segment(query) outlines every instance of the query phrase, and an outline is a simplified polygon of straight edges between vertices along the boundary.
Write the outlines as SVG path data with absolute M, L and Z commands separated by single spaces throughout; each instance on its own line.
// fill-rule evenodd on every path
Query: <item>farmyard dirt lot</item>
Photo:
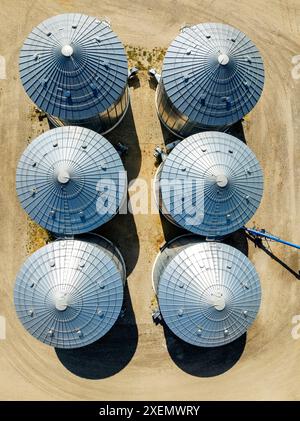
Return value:
M 126 260 L 129 274 L 125 316 L 104 340 L 84 351 L 68 352 L 56 351 L 38 342 L 25 332 L 16 318 L 13 305 L 13 287 L 16 274 L 27 254 L 28 244 L 32 240 L 27 217 L 18 204 L 15 192 L 15 168 L 20 155 L 29 141 L 47 128 L 45 121 L 40 122 L 18 79 L 18 52 L 23 40 L 32 28 L 47 17 L 66 12 L 79 12 L 100 17 L 107 16 L 111 21 L 113 29 L 127 46 L 133 61 L 146 56 L 144 67 L 156 60 L 176 35 L 182 23 L 225 22 L 243 30 L 256 43 L 265 60 L 266 82 L 262 99 L 243 125 L 247 141 L 261 162 L 265 176 L 265 190 L 262 204 L 249 226 L 255 224 L 291 241 L 300 243 L 299 217 L 300 207 L 299 167 L 300 151 L 300 81 L 292 78 L 292 57 L 300 54 L 300 4 L 298 0 L 254 0 L 250 1 L 208 0 L 134 0 L 2 0 L 0 7 L 0 53 L 6 60 L 7 80 L 0 80 L 1 158 L 0 223 L 1 227 L 0 258 L 0 314 L 6 318 L 7 338 L 0 341 L 0 400 L 31 399 L 101 400 L 136 399 L 231 400 L 252 399 L 259 400 L 300 399 L 300 340 L 291 339 L 292 317 L 300 312 L 300 281 L 296 275 L 300 268 L 299 251 L 272 243 L 271 248 L 277 260 L 249 243 L 249 256 L 260 274 L 263 293 L 262 306 L 257 320 L 247 335 L 246 345 L 240 342 L 220 353 L 192 352 L 172 338 L 163 328 L 152 323 L 153 292 L 151 286 L 151 269 L 159 246 L 164 240 L 164 229 L 169 230 L 158 215 L 119 216 L 100 231 L 118 244 Z M 150 181 L 155 171 L 153 152 L 155 146 L 163 143 L 162 131 L 155 111 L 153 90 L 149 84 L 147 74 L 144 70 L 140 75 L 140 83 L 131 87 L 131 111 L 116 131 L 107 137 L 114 143 L 120 140 L 130 147 L 124 162 L 131 179 L 138 176 Z

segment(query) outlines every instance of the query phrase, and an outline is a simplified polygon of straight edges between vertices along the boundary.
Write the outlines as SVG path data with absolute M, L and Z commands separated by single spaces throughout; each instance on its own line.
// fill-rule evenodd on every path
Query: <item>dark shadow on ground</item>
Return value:
M 241 120 L 239 121 L 231 126 L 232 127 L 228 128 L 226 132 L 231 135 L 234 136 L 239 139 L 244 143 L 247 144 L 243 126 L 243 120 Z
M 222 240 L 222 242 L 231 246 L 234 247 L 240 251 L 246 256 L 248 257 L 249 248 L 247 239 L 247 235 L 243 229 L 241 229 L 229 235 Z
M 204 348 L 191 345 L 183 341 L 174 335 L 167 326 L 164 325 L 164 332 L 168 351 L 173 361 L 180 369 L 189 374 L 198 377 L 211 377 L 221 375 L 233 367 L 239 360 L 244 350 L 246 343 L 246 333 L 234 341 L 226 345 L 220 347 Z
M 130 181 L 138 176 L 140 170 L 141 164 L 141 153 L 138 136 L 136 130 L 131 106 L 130 103 L 127 112 L 120 124 L 116 128 L 103 136 L 107 139 L 115 146 L 120 142 L 121 143 L 128 147 L 128 153 L 121 157 L 125 168 L 127 171 L 128 181 Z
M 149 75 L 148 81 L 150 89 L 154 90 L 155 91 L 156 91 L 158 83 L 157 82 L 155 78 L 154 77 L 150 77 Z
M 124 315 L 118 319 L 116 323 L 110 331 L 102 338 L 96 342 L 83 348 L 73 349 L 55 349 L 58 358 L 67 370 L 80 377 L 93 380 L 103 379 L 114 375 L 121 371 L 131 360 L 136 350 L 138 341 L 138 333 L 128 288 L 125 286 L 124 309 Z
M 191 233 L 184 229 L 180 227 L 173 224 L 167 220 L 161 212 L 160 211 L 160 216 L 164 237 L 166 242 L 168 242 L 177 237 L 183 235 L 187 234 L 191 234 Z
M 132 89 L 137 89 L 141 86 L 140 81 L 138 77 L 139 76 L 136 76 L 128 80 L 128 86 L 134 88 Z
M 117 215 L 110 221 L 93 232 L 105 237 L 114 243 L 119 249 L 125 261 L 127 273 L 128 276 L 133 270 L 138 259 L 140 248 L 139 240 L 133 216 L 128 210 L 126 203 L 122 210 L 122 213 Z M 111 132 L 104 136 L 115 146 L 120 142 L 128 147 L 128 153 L 121 157 L 127 172 L 128 182 L 129 182 L 138 176 L 141 164 L 141 152 L 132 112 L 130 104 L 123 121 Z
M 93 232 L 103 236 L 111 241 L 117 246 L 123 257 L 125 261 L 126 267 L 127 276 L 131 273 L 136 265 L 138 258 L 140 250 L 140 245 L 135 223 L 133 216 L 129 211 L 127 214 L 118 214 L 110 221 Z
M 246 234 L 247 238 L 254 243 L 255 247 L 257 247 L 263 251 L 270 257 L 275 261 L 278 263 L 285 269 L 289 272 L 298 280 L 300 280 L 300 271 L 298 268 L 298 272 L 296 271 L 283 261 L 279 258 L 267 247 L 266 246 L 261 238 L 255 238 L 248 234 Z

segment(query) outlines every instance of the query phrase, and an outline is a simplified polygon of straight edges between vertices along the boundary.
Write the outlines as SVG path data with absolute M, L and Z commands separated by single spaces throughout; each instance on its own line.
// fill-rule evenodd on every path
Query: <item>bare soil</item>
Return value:
M 123 317 L 105 338 L 84 350 L 72 351 L 57 351 L 40 343 L 25 332 L 16 317 L 13 304 L 13 289 L 15 277 L 27 254 L 47 240 L 47 234 L 33 227 L 18 203 L 15 191 L 15 172 L 18 159 L 30 140 L 47 128 L 47 122 L 39 117 L 23 90 L 18 77 L 18 52 L 24 39 L 33 27 L 52 15 L 68 12 L 80 12 L 100 17 L 107 16 L 127 49 L 131 65 L 138 64 L 142 70 L 138 82 L 131 86 L 131 110 L 118 128 L 107 137 L 114 143 L 121 141 L 130 147 L 124 162 L 131 180 L 139 175 L 149 182 L 156 171 L 153 155 L 154 146 L 164 143 L 163 132 L 156 114 L 154 102 L 155 91 L 149 82 L 146 69 L 154 65 L 159 68 L 164 51 L 184 23 L 225 22 L 243 30 L 256 43 L 264 58 L 266 74 L 265 90 L 259 104 L 247 117 L 243 125 L 247 142 L 260 160 L 265 176 L 265 189 L 262 204 L 249 226 L 257 225 L 293 242 L 300 243 L 299 221 L 300 203 L 299 170 L 300 148 L 299 132 L 300 106 L 300 81 L 292 78 L 292 57 L 300 54 L 300 4 L 298 0 L 201 0 L 134 0 L 2 0 L 0 8 L 0 53 L 6 60 L 7 80 L 0 80 L 1 187 L 0 194 L 0 314 L 6 318 L 7 338 L 0 341 L 0 399 L 73 400 L 163 399 L 202 400 L 281 399 L 298 400 L 300 396 L 300 342 L 291 337 L 292 317 L 300 312 L 299 251 L 275 243 L 271 243 L 271 252 L 257 248 L 249 240 L 249 255 L 261 277 L 263 300 L 258 319 L 245 337 L 221 350 L 197 350 L 180 342 L 161 326 L 154 326 L 150 315 L 155 302 L 151 284 L 151 269 L 156 255 L 165 238 L 174 236 L 177 232 L 157 215 L 120 215 L 99 231 L 118 244 L 125 258 L 128 271 L 128 288 L 125 301 L 126 311 Z

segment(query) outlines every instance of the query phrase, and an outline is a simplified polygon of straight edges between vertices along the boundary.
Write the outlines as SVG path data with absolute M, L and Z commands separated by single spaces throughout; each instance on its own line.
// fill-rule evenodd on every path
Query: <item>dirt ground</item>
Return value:
M 180 342 L 161 326 L 152 323 L 153 293 L 151 286 L 151 268 L 163 239 L 177 234 L 157 215 L 120 215 L 99 231 L 118 244 L 126 260 L 128 277 L 124 316 L 104 339 L 84 350 L 70 351 L 55 350 L 40 343 L 25 332 L 16 317 L 13 305 L 13 286 L 18 269 L 32 248 L 28 247 L 33 231 L 17 200 L 15 192 L 15 172 L 17 161 L 29 141 L 47 128 L 46 122 L 39 120 L 18 79 L 18 52 L 25 37 L 36 24 L 53 15 L 68 12 L 80 12 L 100 17 L 107 16 L 127 49 L 133 62 L 142 56 L 144 69 L 153 62 L 158 66 L 161 55 L 184 23 L 225 22 L 245 31 L 259 48 L 265 61 L 266 81 L 262 99 L 243 124 L 247 142 L 257 155 L 264 170 L 265 188 L 262 204 L 249 226 L 255 224 L 293 242 L 300 243 L 299 217 L 300 209 L 299 165 L 300 155 L 300 81 L 292 78 L 292 57 L 300 54 L 300 4 L 298 0 L 201 0 L 71 0 L 0 0 L 0 55 L 5 57 L 7 78 L 0 81 L 1 186 L 0 195 L 0 315 L 6 318 L 6 340 L 0 340 L 0 400 L 54 399 L 75 400 L 163 399 L 176 400 L 251 400 L 298 400 L 300 396 L 300 341 L 292 338 L 292 317 L 300 313 L 299 251 L 272 242 L 271 251 L 257 248 L 249 241 L 249 256 L 260 274 L 263 294 L 262 306 L 258 318 L 246 337 L 220 350 L 197 350 Z M 131 109 L 121 125 L 108 137 L 113 143 L 121 141 L 130 147 L 124 162 L 131 180 L 138 176 L 150 181 L 155 171 L 153 148 L 163 143 L 163 134 L 155 110 L 153 89 L 144 70 L 140 75 L 140 81 L 131 86 Z

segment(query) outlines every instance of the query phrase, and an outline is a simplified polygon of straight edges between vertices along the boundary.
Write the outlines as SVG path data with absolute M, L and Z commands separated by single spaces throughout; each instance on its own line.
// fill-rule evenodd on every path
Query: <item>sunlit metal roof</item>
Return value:
M 78 348 L 89 344 L 99 339 L 109 331 L 116 321 L 120 313 L 123 301 L 123 282 L 122 275 L 113 259 L 108 255 L 105 249 L 83 241 L 73 240 L 65 240 L 48 244 L 37 251 L 26 260 L 19 272 L 16 280 L 14 298 L 17 314 L 25 329 L 35 337 L 46 344 L 59 348 Z
M 30 217 L 42 226 L 54 233 L 71 235 L 91 231 L 107 222 L 116 214 L 126 195 L 126 173 L 119 155 L 112 145 L 102 136 L 85 128 L 68 126 L 51 130 L 41 135 L 30 144 L 21 157 L 17 169 L 16 182 L 18 197 L 23 207 Z
M 252 263 L 238 250 L 225 244 L 212 242 L 202 242 L 198 244 L 193 244 L 179 252 L 175 257 L 170 260 L 159 281 L 158 288 L 158 299 L 161 313 L 168 327 L 179 337 L 190 344 L 206 347 L 221 346 L 233 341 L 245 333 L 255 319 L 260 306 L 261 296 L 261 290 L 258 275 Z
M 209 237 L 219 237 L 233 232 L 242 227 L 252 216 L 259 206 L 263 192 L 263 174 L 258 161 L 254 154 L 242 141 L 228 134 L 217 132 L 204 132 L 189 137 L 180 142 L 171 152 L 163 163 L 162 168 L 158 175 L 160 179 L 161 205 L 163 212 L 170 216 L 171 220 L 180 226 L 194 233 Z M 198 215 L 194 216 L 196 209 Z
M 117 101 L 123 92 L 127 84 L 128 72 L 127 58 L 123 45 L 107 23 L 86 15 L 69 13 L 51 17 L 34 28 L 25 41 L 20 53 L 19 66 L 21 79 L 25 90 L 33 102 L 46 113 L 64 120 L 76 121 L 86 119 L 104 111 Z
M 242 32 L 228 25 L 217 23 L 204 23 L 186 28 L 177 36 L 168 49 L 163 63 L 162 76 L 162 81 L 165 91 L 171 102 L 179 112 L 197 124 L 206 127 L 220 127 L 230 125 L 238 121 L 254 107 L 261 95 L 264 83 L 264 68 L 262 59 L 258 50 L 251 40 Z

